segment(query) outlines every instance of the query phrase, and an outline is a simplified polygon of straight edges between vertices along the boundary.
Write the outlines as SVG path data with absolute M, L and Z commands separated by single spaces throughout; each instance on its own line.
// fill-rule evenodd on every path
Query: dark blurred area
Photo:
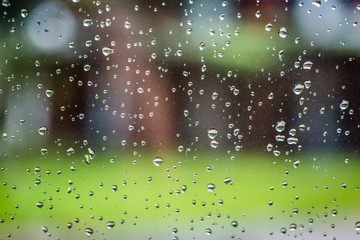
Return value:
M 359 88 L 357 77 L 360 70 L 357 58 L 359 50 L 358 11 L 357 4 L 344 1 L 324 2 L 319 6 L 310 2 L 232 1 L 73 1 L 11 1 L 9 6 L 2 2 L 2 32 L 3 52 L 1 62 L 1 127 L 5 143 L 2 154 L 13 148 L 36 149 L 39 145 L 64 149 L 81 148 L 88 143 L 98 149 L 149 149 L 191 151 L 210 151 L 215 147 L 232 153 L 245 150 L 267 151 L 266 146 L 272 145 L 269 151 L 296 152 L 301 150 L 357 148 L 359 142 L 359 101 L 357 95 Z M 207 132 L 213 127 L 219 131 L 212 144 Z M 275 125 L 282 120 L 286 123 L 285 132 L 276 132 Z M 38 130 L 43 125 L 49 129 L 47 136 L 39 136 Z M 348 107 L 342 110 L 339 106 L 343 100 L 349 101 Z M 300 94 L 294 93 L 294 87 L 300 84 L 303 89 Z M 48 89 L 55 93 L 50 97 L 45 93 Z M 287 33 L 278 34 L 284 26 Z M 289 143 L 291 136 L 299 141 Z M 306 61 L 312 63 L 310 67 L 305 66 Z M 29 12 L 24 18 L 24 10 Z

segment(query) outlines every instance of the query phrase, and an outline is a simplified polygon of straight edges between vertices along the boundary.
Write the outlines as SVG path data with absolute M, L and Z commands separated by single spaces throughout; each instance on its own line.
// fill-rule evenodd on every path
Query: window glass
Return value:
M 0 165 L 0 239 L 297 239 L 358 239 L 360 232 L 359 185 L 360 103 L 359 98 L 359 20 L 360 2 L 340 0 L 282 1 L 259 0 L 225 1 L 205 0 L 163 1 L 113 0 L 92 1 L 80 0 L 1 0 L 0 47 Z

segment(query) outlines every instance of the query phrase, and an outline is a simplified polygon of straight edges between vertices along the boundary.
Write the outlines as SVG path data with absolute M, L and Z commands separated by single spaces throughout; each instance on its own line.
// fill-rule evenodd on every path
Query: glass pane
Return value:
M 212 0 L 160 1 L 102 0 L 45 1 L 2 0 L 0 34 L 2 44 L 0 58 L 0 179 L 0 239 L 310 239 L 358 239 L 360 231 L 359 186 L 359 93 L 359 17 L 360 5 L 355 1 L 329 0 L 295 1 L 218 1 Z

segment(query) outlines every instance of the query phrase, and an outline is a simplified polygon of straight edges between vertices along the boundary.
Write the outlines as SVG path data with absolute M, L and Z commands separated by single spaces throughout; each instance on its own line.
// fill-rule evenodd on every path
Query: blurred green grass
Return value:
M 238 221 L 237 231 L 244 231 L 259 222 L 265 222 L 267 226 L 289 226 L 289 220 L 306 225 L 311 218 L 330 223 L 342 220 L 347 217 L 355 219 L 360 211 L 359 205 L 360 195 L 358 188 L 360 181 L 358 155 L 349 156 L 342 154 L 303 154 L 292 160 L 274 157 L 270 154 L 240 154 L 232 161 L 228 155 L 206 153 L 196 154 L 196 160 L 192 157 L 177 153 L 168 152 L 159 155 L 164 159 L 164 163 L 158 167 L 151 162 L 159 154 L 147 153 L 135 156 L 128 152 L 115 156 L 99 152 L 89 165 L 85 164 L 83 156 L 77 155 L 60 157 L 50 154 L 45 157 L 32 156 L 1 160 L 1 177 L 3 184 L 0 188 L 0 202 L 1 206 L 0 217 L 4 222 L 0 224 L 0 237 L 5 239 L 7 232 L 19 232 L 18 238 L 22 238 L 26 232 L 26 226 L 36 225 L 36 232 L 41 233 L 41 226 L 46 226 L 54 232 L 58 231 L 85 237 L 83 231 L 85 227 L 93 227 L 96 231 L 94 235 L 107 231 L 105 224 L 109 221 L 115 221 L 115 229 L 122 229 L 118 226 L 124 226 L 122 233 L 129 234 L 127 239 L 131 238 L 132 231 L 142 231 L 149 233 L 166 230 L 170 234 L 173 227 L 178 226 L 189 229 L 193 225 L 197 226 L 202 224 L 215 230 L 225 228 L 232 232 L 231 221 Z M 216 188 L 212 193 L 207 190 L 208 183 L 214 183 Z M 70 231 L 66 227 L 67 222 L 71 222 L 75 225 Z M 232 184 L 224 184 L 224 178 L 231 177 Z M 40 209 L 35 206 L 40 200 L 45 205 Z M 36 166 L 42 169 L 37 175 L 33 170 Z M 301 161 L 296 169 L 293 164 L 296 159 Z M 40 178 L 41 184 L 37 186 L 33 182 Z M 113 191 L 112 185 L 117 185 L 117 191 Z M 75 218 L 81 221 L 77 224 L 73 223 Z M 332 216 L 333 209 L 337 211 L 336 215 Z M 182 192 L 182 186 L 186 186 L 186 191 Z M 350 222 L 350 227 L 354 228 L 354 223 Z M 349 162 L 345 163 L 345 158 L 349 158 Z M 125 230 L 136 225 L 132 230 Z M 95 195 L 89 196 L 91 190 Z M 100 215 L 104 219 L 99 221 Z M 113 164 L 109 161 L 114 158 Z M 271 207 L 269 201 L 273 202 Z

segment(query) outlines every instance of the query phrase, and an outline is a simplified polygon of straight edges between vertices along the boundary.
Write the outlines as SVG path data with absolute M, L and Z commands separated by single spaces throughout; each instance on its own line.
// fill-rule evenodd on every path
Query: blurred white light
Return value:
M 27 34 L 32 43 L 38 50 L 45 51 L 60 51 L 67 47 L 69 42 L 73 40 L 75 36 L 76 22 L 74 16 L 66 5 L 60 2 L 54 1 L 49 1 L 43 3 L 39 5 L 29 13 L 28 21 L 26 22 L 27 28 Z

